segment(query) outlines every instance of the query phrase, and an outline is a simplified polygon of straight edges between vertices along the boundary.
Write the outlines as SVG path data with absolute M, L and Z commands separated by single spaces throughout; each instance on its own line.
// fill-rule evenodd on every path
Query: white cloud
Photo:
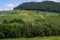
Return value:
M 0 8 L 0 11 L 2 11 L 2 8 Z
M 8 5 L 7 3 L 5 8 L 1 8 L 0 6 L 0 11 L 4 11 L 13 10 L 13 8 L 19 5 L 18 3 L 16 4 L 9 3 Z
M 0 9 L 1 11 L 1 7 Z
M 18 4 L 17 3 L 15 7 L 19 5 L 20 4 Z
M 4 8 L 0 8 L 0 11 L 8 11 L 13 9 Z
M 14 7 L 15 5 L 11 3 L 5 5 L 8 7 Z
M 11 10 L 9 9 L 3 9 L 6 11 Z
M 13 8 L 19 5 L 20 4 L 16 4 L 10 3 L 5 5 L 8 6 L 6 7 Z
M 6 4 L 7 9 L 4 10 L 11 10 L 15 7 L 19 5 L 19 4 L 7 3 L 9 4 Z

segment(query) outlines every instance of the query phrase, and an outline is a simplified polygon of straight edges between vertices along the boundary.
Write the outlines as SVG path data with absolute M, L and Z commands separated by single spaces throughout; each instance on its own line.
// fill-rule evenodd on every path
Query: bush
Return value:
M 56 36 L 60 35 L 60 25 L 58 25 L 53 22 L 40 21 L 36 21 L 32 23 L 28 23 L 26 22 L 21 24 L 19 23 L 12 23 L 4 24 L 0 24 L 0 38 L 17 38 L 26 37 L 24 38 L 28 37 L 27 38 L 31 37 L 35 37 L 40 36 L 40 37 L 45 36 Z

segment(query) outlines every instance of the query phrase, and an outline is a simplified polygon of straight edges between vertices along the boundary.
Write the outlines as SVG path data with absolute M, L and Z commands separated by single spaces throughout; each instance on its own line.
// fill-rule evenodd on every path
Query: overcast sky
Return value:
M 11 10 L 18 5 L 24 2 L 29 2 L 34 1 L 32 2 L 37 2 L 46 1 L 44 0 L 0 0 L 0 11 L 3 10 Z M 60 0 L 49 0 L 51 1 L 60 2 Z

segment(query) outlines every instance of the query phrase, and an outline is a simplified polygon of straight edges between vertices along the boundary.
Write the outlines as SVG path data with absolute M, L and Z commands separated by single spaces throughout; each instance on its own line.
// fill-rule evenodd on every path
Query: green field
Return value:
M 26 10 L 13 10 L 9 11 L 6 11 L 0 12 L 0 23 L 1 23 L 5 20 L 9 21 L 15 19 L 21 19 L 26 22 L 34 23 L 36 19 L 37 20 L 42 20 L 42 22 L 43 24 L 43 21 L 50 22 L 52 22 L 56 24 L 56 22 L 58 26 L 59 25 L 60 27 L 60 14 L 59 13 L 49 12 L 37 11 L 30 10 L 32 11 Z
M 0 40 L 60 40 L 60 36 L 52 36 L 48 37 L 40 37 L 28 38 L 13 38 L 1 39 Z
M 9 37 L 13 38 L 11 37 L 15 38 L 13 37 L 19 37 L 14 39 L 2 39 L 3 40 L 60 40 L 60 35 L 59 37 L 60 33 L 60 14 L 58 13 L 50 12 L 36 11 L 30 10 L 32 11 L 28 10 L 13 10 L 9 11 L 4 11 L 0 12 L 0 26 L 1 24 L 0 31 L 0 36 L 1 34 L 0 38 L 2 37 L 3 38 L 9 38 L 7 37 L 11 38 Z M 24 23 L 19 22 L 21 23 L 18 23 L 16 22 L 8 23 L 13 20 L 16 21 L 13 19 L 19 19 L 23 20 Z M 4 20 L 8 20 L 7 21 L 9 22 L 6 23 L 6 21 L 5 22 L 6 24 L 4 24 Z M 27 38 L 26 37 L 34 37 L 35 38 Z M 49 37 L 44 37 L 45 36 L 51 36 Z M 26 38 L 23 38 L 20 38 L 20 37 L 21 37 L 24 37 Z M 42 35 L 43 37 L 41 37 Z M 17 34 L 17 32 L 18 32 L 18 33 Z M 10 35 L 11 35 L 12 36 L 10 36 Z M 23 36 L 21 36 L 21 35 L 22 35 Z M 36 36 L 37 37 L 35 37 L 35 36 Z M 1 39 L 0 39 L 0 40 L 1 40 Z
M 7 21 L 12 20 L 16 18 L 17 19 L 22 19 L 27 22 L 31 22 L 35 20 L 41 20 L 52 21 L 56 21 L 60 22 L 60 14 L 58 13 L 48 12 L 38 11 L 34 11 L 22 10 L 11 10 L 13 11 L 8 11 L 0 12 L 0 22 L 2 22 L 4 20 L 9 20 Z

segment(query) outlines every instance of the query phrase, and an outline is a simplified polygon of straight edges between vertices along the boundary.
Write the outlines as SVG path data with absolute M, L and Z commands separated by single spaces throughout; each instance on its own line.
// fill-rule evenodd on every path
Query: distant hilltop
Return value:
M 14 10 L 18 9 L 23 10 L 35 10 L 42 11 L 55 12 L 59 12 L 60 14 L 60 3 L 51 1 L 45 1 L 41 2 L 29 2 L 23 3 L 14 8 Z

